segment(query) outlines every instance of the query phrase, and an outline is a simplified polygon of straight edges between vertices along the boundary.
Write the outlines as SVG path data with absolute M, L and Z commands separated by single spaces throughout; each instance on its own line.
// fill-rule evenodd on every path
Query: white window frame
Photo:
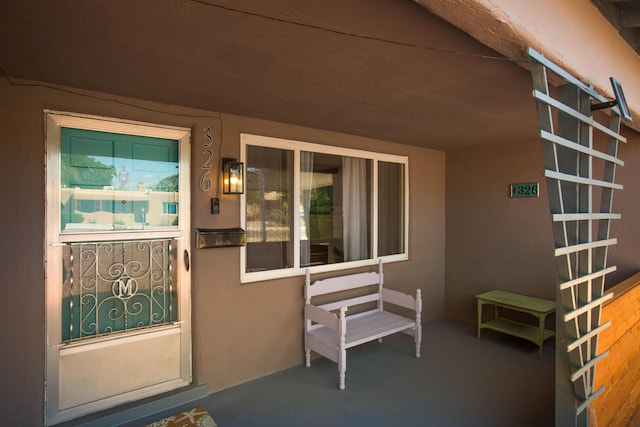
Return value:
M 242 283 L 248 283 L 304 275 L 306 268 L 310 269 L 311 273 L 317 273 L 349 269 L 377 264 L 380 259 L 385 263 L 409 260 L 409 158 L 405 156 L 394 155 L 325 145 L 300 141 L 242 133 L 240 137 L 241 147 L 241 161 L 246 163 L 246 156 L 247 146 L 254 146 L 293 151 L 293 204 L 290 208 L 295 212 L 299 212 L 300 204 L 300 152 L 303 151 L 372 160 L 372 225 L 371 229 L 372 257 L 364 260 L 343 262 L 307 267 L 300 267 L 300 215 L 293 215 L 293 247 L 294 267 L 286 268 L 255 272 L 247 272 L 246 246 L 241 249 L 240 275 Z M 402 253 L 378 257 L 378 161 L 404 164 L 404 248 Z M 241 226 L 246 230 L 246 193 L 241 196 Z

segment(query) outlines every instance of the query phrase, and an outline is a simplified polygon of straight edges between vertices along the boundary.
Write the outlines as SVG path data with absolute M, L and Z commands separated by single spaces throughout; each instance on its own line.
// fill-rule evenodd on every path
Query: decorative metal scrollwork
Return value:
M 175 261 L 172 240 L 153 240 L 73 243 L 66 245 L 63 252 L 64 275 L 62 326 L 62 341 L 69 341 L 169 323 L 175 320 L 175 290 L 172 285 L 177 282 L 172 265 Z

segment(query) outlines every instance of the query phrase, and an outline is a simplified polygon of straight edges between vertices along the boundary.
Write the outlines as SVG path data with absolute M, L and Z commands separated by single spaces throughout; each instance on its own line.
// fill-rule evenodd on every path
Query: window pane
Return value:
M 293 267 L 293 214 L 290 203 L 293 192 L 293 151 L 253 146 L 247 146 L 246 203 L 246 271 L 249 272 L 287 268 Z
M 178 198 L 178 140 L 173 140 L 67 128 L 61 128 L 61 232 L 160 229 L 177 228 L 178 222 L 177 204 Z M 175 211 L 165 211 L 166 204 L 176 205 Z
M 370 232 L 371 228 L 371 160 L 302 151 L 301 155 L 300 174 L 300 205 L 301 267 L 366 259 L 371 258 Z
M 404 184 L 405 180 L 404 175 L 404 165 L 399 163 L 394 163 L 379 161 L 378 166 L 378 254 L 380 256 L 404 253 L 404 220 L 405 216 L 404 207 Z

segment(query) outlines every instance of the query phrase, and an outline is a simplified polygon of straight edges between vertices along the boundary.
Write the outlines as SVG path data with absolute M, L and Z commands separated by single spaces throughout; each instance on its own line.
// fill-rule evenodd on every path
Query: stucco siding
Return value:
M 421 287 L 423 291 L 425 321 L 444 315 L 444 247 L 445 243 L 444 176 L 444 153 L 440 151 L 283 124 L 121 98 L 115 103 L 112 96 L 69 89 L 77 94 L 44 88 L 0 87 L 0 139 L 3 148 L 1 192 L 6 196 L 1 220 L 5 226 L 0 263 L 5 278 L 2 316 L 4 349 L 0 358 L 1 383 L 7 385 L 2 391 L 2 423 L 17 425 L 41 425 L 43 418 L 45 367 L 44 317 L 45 285 L 43 265 L 45 195 L 44 142 L 44 109 L 61 110 L 192 128 L 192 228 L 224 228 L 240 226 L 240 196 L 222 196 L 220 216 L 210 214 L 210 194 L 199 189 L 200 145 L 203 127 L 223 128 L 221 156 L 240 158 L 240 133 L 244 132 L 407 156 L 410 163 L 410 261 L 388 264 L 385 269 L 387 286 L 406 291 Z M 208 383 L 210 392 L 303 363 L 303 277 L 244 284 L 240 284 L 240 248 L 192 249 L 192 314 L 194 383 Z M 145 108 L 126 107 L 123 102 L 139 105 Z

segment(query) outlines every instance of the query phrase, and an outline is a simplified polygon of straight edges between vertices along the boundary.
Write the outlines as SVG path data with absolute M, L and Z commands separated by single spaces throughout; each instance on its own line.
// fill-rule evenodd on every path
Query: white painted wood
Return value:
M 614 220 L 621 219 L 621 215 L 613 213 L 576 213 L 572 214 L 556 214 L 552 215 L 552 221 L 555 222 L 579 221 L 583 221 L 610 220 Z
M 339 335 L 339 345 L 338 360 L 339 382 L 339 390 L 345 390 L 346 370 L 346 312 L 347 308 L 343 306 L 340 310 Z
M 534 90 L 534 97 L 539 100 L 575 118 L 588 125 L 612 137 L 621 142 L 626 143 L 627 139 L 618 133 L 604 126 L 590 117 L 583 114 L 573 109 L 545 94 L 537 90 Z
M 338 388 L 344 391 L 346 376 L 346 350 L 355 346 L 376 340 L 395 333 L 405 332 L 415 337 L 416 357 L 420 357 L 421 337 L 421 313 L 422 309 L 421 290 L 418 289 L 415 297 L 383 287 L 383 267 L 380 261 L 379 272 L 362 273 L 325 279 L 311 283 L 310 270 L 305 273 L 305 351 L 305 365 L 311 367 L 311 350 L 338 364 Z M 352 298 L 348 298 L 319 306 L 314 306 L 310 299 L 315 296 L 332 294 L 359 288 L 371 290 L 369 294 Z M 383 302 L 414 310 L 416 319 L 411 319 L 383 310 Z M 348 307 L 368 302 L 377 302 L 379 308 L 347 316 Z M 339 315 L 331 313 L 335 310 L 339 310 Z
M 421 289 L 417 289 L 416 294 L 415 305 L 414 309 L 416 314 L 415 321 L 415 327 L 413 331 L 415 346 L 415 355 L 417 359 L 421 357 L 422 330 L 422 315 L 421 317 L 422 309 L 422 294 Z
M 129 230 L 131 231 L 109 232 L 99 232 L 91 233 L 92 237 L 92 241 L 100 242 L 101 241 L 110 241 L 114 240 L 114 236 L 124 240 L 149 239 L 164 239 L 175 238 L 177 241 L 183 239 L 181 232 L 177 230 L 161 231 L 143 231 L 145 232 Z M 73 234 L 68 232 L 60 235 L 58 241 L 61 243 L 67 243 L 82 242 L 87 240 L 86 232 L 83 234 Z
M 557 75 L 568 82 L 578 87 L 583 91 L 593 97 L 602 102 L 608 101 L 609 100 L 593 89 L 593 87 L 584 83 L 545 57 L 534 49 L 530 47 L 528 51 L 529 56 L 536 61 L 541 64 L 550 71 Z
M 317 353 L 322 355 L 337 364 L 338 362 L 338 348 L 337 344 L 331 345 L 317 339 L 310 337 L 309 340 L 309 349 Z M 310 361 L 305 366 L 310 367 L 311 366 Z
M 614 163 L 620 166 L 624 166 L 624 161 L 608 154 L 599 151 L 576 143 L 541 129 L 540 133 L 540 137 L 548 141 L 571 149 L 600 159 Z
M 351 298 L 331 303 L 324 304 L 317 306 L 322 308 L 327 311 L 331 311 L 336 310 L 343 306 L 351 307 L 366 303 L 377 302 L 379 299 L 377 294 L 369 294 L 363 296 Z
M 575 286 L 595 279 L 599 277 L 602 277 L 608 274 L 617 270 L 617 266 L 613 266 L 597 271 L 590 274 L 576 278 L 576 279 L 560 284 L 560 289 L 565 290 L 571 288 Z
M 583 314 L 588 312 L 594 308 L 600 306 L 613 297 L 613 293 L 608 293 L 601 297 L 593 300 L 585 304 L 584 304 L 572 311 L 567 312 L 564 317 L 565 322 L 574 319 L 579 316 Z
M 314 283 L 309 286 L 307 295 L 311 298 L 315 296 L 322 295 L 369 286 L 379 284 L 379 275 L 375 272 L 367 272 L 343 276 L 315 281 Z
M 589 360 L 579 369 L 574 372 L 571 379 L 574 381 L 579 378 L 583 376 L 586 372 L 593 368 L 597 363 L 609 355 L 609 350 L 608 350 Z
M 118 339 L 60 350 L 60 384 L 59 405 L 62 410 L 126 393 L 134 389 L 147 387 L 181 378 L 180 355 L 180 331 L 179 327 L 156 334 L 146 334 L 131 338 Z M 93 387 L 79 387 L 78 384 L 93 384 Z
M 610 246 L 617 244 L 617 238 L 611 238 L 613 239 L 599 240 L 580 244 L 572 245 L 555 249 L 555 256 L 567 255 L 581 251 Z
M 190 129 L 87 115 L 45 110 L 46 134 L 46 240 L 45 244 L 46 352 L 45 424 L 52 425 L 118 405 L 152 396 L 191 384 L 191 322 L 190 275 L 182 261 L 182 253 L 190 251 L 190 162 L 191 154 Z M 179 184 L 181 201 L 179 205 L 180 228 L 166 231 L 95 233 L 61 233 L 60 226 L 60 127 L 66 127 L 179 140 Z M 70 344 L 63 343 L 61 338 L 62 246 L 70 242 L 118 240 L 151 239 L 174 238 L 178 261 L 173 267 L 177 269 L 178 321 L 170 325 L 129 332 L 107 337 L 97 337 Z
M 611 321 L 608 321 L 600 325 L 567 345 L 567 351 L 572 351 L 577 348 L 581 345 L 592 339 L 605 329 L 611 326 Z
M 158 124 L 149 125 L 149 123 L 108 117 L 103 117 L 86 114 L 52 110 L 44 110 L 48 115 L 55 118 L 56 122 L 59 126 L 124 134 L 131 134 L 136 135 L 170 139 L 179 139 L 184 136 L 185 128 L 168 125 Z
M 532 76 L 545 166 L 545 175 L 548 179 L 549 205 L 554 223 L 553 232 L 557 248 L 555 252 L 558 271 L 558 325 L 565 326 L 563 336 L 574 337 L 575 341 L 567 345 L 566 363 L 559 364 L 557 391 L 571 384 L 577 404 L 569 409 L 575 417 L 575 425 L 591 426 L 589 405 L 605 388 L 595 389 L 596 364 L 607 354 L 596 355 L 599 334 L 609 323 L 600 324 L 606 274 L 615 271 L 615 267 L 607 267 L 608 247 L 618 242 L 608 236 L 611 220 L 619 219 L 621 215 L 612 213 L 613 191 L 622 189 L 621 185 L 615 184 L 616 167 L 625 165 L 623 161 L 617 158 L 619 142 L 627 142 L 620 134 L 620 108 L 609 108 L 608 126 L 594 120 L 591 107 L 594 103 L 610 101 L 588 84 L 584 83 L 530 47 Z M 550 94 L 547 76 L 551 72 L 560 78 L 554 96 Z M 603 153 L 594 149 L 594 134 L 606 137 L 606 149 Z M 602 180 L 593 179 L 595 173 L 601 174 Z M 599 198 L 601 206 L 594 206 Z
M 384 288 L 382 293 L 383 301 L 387 302 L 403 307 L 415 310 L 415 298 L 409 295 L 393 290 L 386 288 Z
M 305 305 L 305 313 L 307 319 L 317 323 L 322 324 L 326 328 L 328 328 L 336 332 L 338 331 L 338 317 L 334 314 L 322 308 L 309 304 Z
M 367 315 L 353 318 L 346 316 L 346 323 L 345 344 L 346 348 L 350 348 L 409 328 L 413 329 L 414 321 L 401 316 L 386 312 L 377 312 L 371 312 Z M 340 338 L 338 333 L 339 332 L 327 326 L 309 331 L 309 334 L 319 340 L 338 347 Z
M 589 178 L 586 178 L 562 173 L 548 170 L 544 170 L 544 175 L 545 177 L 567 182 L 601 187 L 622 190 L 623 186 L 621 184 L 617 184 L 610 182 Z

